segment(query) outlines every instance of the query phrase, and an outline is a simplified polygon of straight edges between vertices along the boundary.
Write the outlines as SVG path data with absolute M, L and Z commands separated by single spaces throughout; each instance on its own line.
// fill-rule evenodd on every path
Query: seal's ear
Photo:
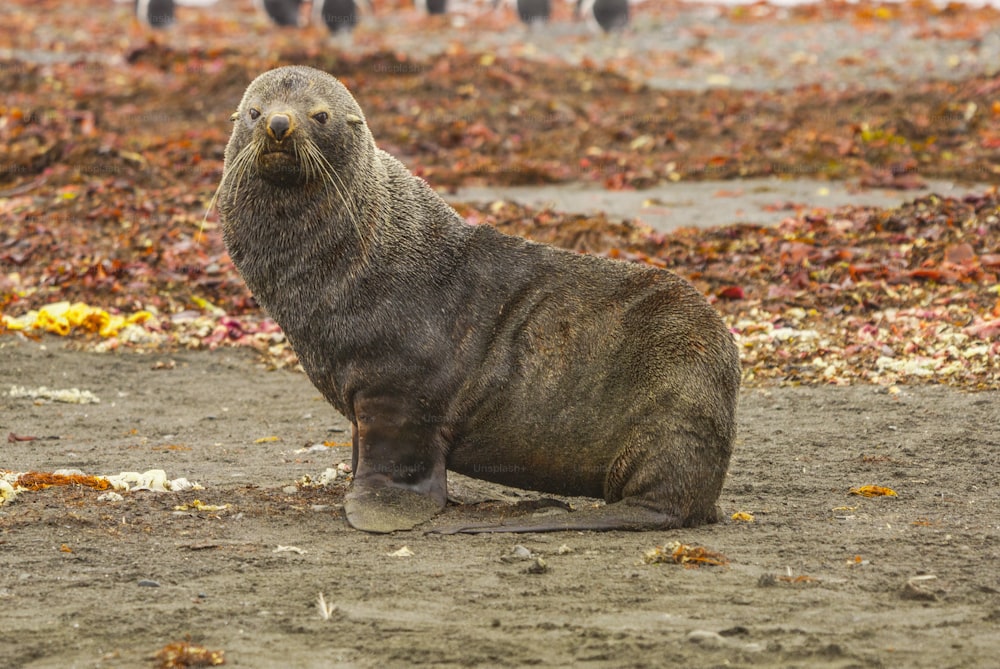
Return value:
M 238 111 L 232 114 L 229 119 L 231 122 L 235 122 L 238 118 Z
M 345 118 L 346 122 L 353 125 L 360 125 L 364 123 L 363 119 L 357 115 L 353 114 L 347 114 Z

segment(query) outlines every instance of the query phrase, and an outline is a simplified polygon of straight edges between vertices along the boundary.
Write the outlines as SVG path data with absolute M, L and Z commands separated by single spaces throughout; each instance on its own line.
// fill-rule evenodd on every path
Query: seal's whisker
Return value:
M 348 200 L 344 194 L 346 188 L 327 159 L 314 143 L 308 141 L 306 145 L 312 159 L 316 162 L 317 170 L 324 175 L 324 182 L 331 187 L 343 206 L 359 239 L 363 241 L 358 222 L 358 214 L 352 202 Z
M 321 182 L 327 194 L 330 194 L 330 188 L 325 171 L 315 158 L 316 147 L 307 139 L 302 141 L 301 153 L 298 152 L 299 147 L 296 147 L 297 157 L 303 165 L 306 175 L 307 181 L 317 180 Z
M 233 167 L 237 178 L 233 192 L 233 201 L 237 201 L 240 187 L 253 162 L 257 160 L 262 150 L 262 146 L 259 142 L 251 141 L 244 149 L 240 151 L 234 161 Z
M 310 158 L 307 145 L 303 151 L 302 141 L 293 143 L 292 147 L 297 165 L 304 171 L 306 180 L 311 181 L 314 177 L 314 171 L 312 162 Z
M 309 175 L 308 165 L 303 160 L 299 145 L 299 142 L 293 142 L 291 146 L 292 153 L 294 157 L 296 166 L 305 173 L 306 178 L 308 181 Z
M 316 145 L 309 143 L 308 148 L 310 159 L 314 164 L 316 171 L 321 175 L 326 192 L 335 196 L 341 203 L 360 246 L 363 258 L 368 256 L 367 242 L 361 231 L 358 212 L 353 202 L 344 196 L 344 184 L 339 179 L 329 162 Z
M 346 186 L 337 174 L 335 170 L 323 154 L 314 144 L 310 143 L 310 148 L 314 157 L 318 159 L 329 182 L 334 188 L 339 199 L 344 207 L 361 244 L 364 250 L 364 243 L 365 241 L 358 223 L 359 217 L 353 202 L 349 201 L 344 194 L 347 190 Z
M 215 190 L 205 211 L 202 219 L 195 239 L 196 243 L 200 243 L 202 238 L 207 219 L 214 207 L 217 201 L 225 179 L 225 174 L 219 185 Z
M 218 201 L 219 195 L 227 181 L 232 175 L 234 171 L 242 177 L 243 172 L 248 168 L 250 155 L 252 152 L 252 142 L 242 149 L 233 160 L 233 164 L 223 171 L 223 175 L 218 186 L 215 190 L 204 214 L 198 232 L 198 237 L 197 241 L 200 241 L 208 217 Z
M 306 141 L 303 147 L 303 157 L 307 164 L 307 178 L 314 179 L 321 181 L 329 193 L 329 183 L 328 185 L 325 171 L 316 159 L 315 154 L 317 149 L 312 142 Z
M 301 139 L 301 146 L 296 145 L 296 157 L 302 166 L 305 172 L 306 180 L 310 181 L 314 179 L 321 182 L 327 194 L 339 195 L 336 191 L 332 183 L 327 169 L 319 160 L 321 154 L 319 150 L 312 141 L 307 138 Z
M 248 165 L 248 160 L 251 153 L 253 153 L 253 144 L 251 143 L 242 149 L 234 158 L 231 164 L 226 166 L 223 177 L 220 184 L 219 191 L 235 178 L 237 181 L 237 189 L 233 196 L 234 201 L 238 192 L 238 186 Z

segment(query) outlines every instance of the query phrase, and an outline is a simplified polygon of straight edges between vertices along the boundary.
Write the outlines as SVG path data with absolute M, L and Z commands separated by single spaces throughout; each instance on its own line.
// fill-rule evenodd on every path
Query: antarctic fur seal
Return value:
M 713 522 L 734 439 L 740 367 L 735 341 L 717 313 L 693 286 L 669 270 L 576 254 L 467 223 L 427 185 L 376 145 L 357 101 L 333 75 L 296 65 L 264 72 L 249 85 L 233 119 L 217 201 L 229 255 L 258 301 L 284 330 L 312 383 L 352 423 L 354 479 L 343 506 L 350 525 L 373 533 L 409 529 L 432 518 L 446 504 L 446 469 L 494 482 L 558 494 L 603 497 L 609 504 L 552 517 L 519 519 L 515 524 L 451 528 L 460 532 L 667 529 Z

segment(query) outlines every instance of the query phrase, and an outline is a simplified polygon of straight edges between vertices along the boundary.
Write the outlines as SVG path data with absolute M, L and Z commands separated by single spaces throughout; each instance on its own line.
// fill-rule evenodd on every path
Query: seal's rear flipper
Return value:
M 557 531 L 641 531 L 675 529 L 686 525 L 677 516 L 654 510 L 625 500 L 598 508 L 590 508 L 564 514 L 512 519 L 510 524 L 476 524 L 428 529 L 427 534 L 455 534 L 552 532 Z
M 387 533 L 402 530 L 409 530 L 418 525 L 429 520 L 441 510 L 443 504 L 430 495 L 424 494 L 403 488 L 384 486 L 384 487 L 356 489 L 349 492 L 344 501 L 344 509 L 349 524 L 356 529 L 376 533 Z

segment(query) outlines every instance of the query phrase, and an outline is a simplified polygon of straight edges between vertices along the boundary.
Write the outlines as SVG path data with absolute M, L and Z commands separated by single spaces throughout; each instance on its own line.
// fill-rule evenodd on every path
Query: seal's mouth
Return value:
M 283 154 L 289 156 L 294 156 L 294 152 L 287 147 L 275 146 L 277 147 L 266 147 L 261 153 L 261 155 Z
M 259 161 L 263 166 L 276 165 L 280 165 L 287 166 L 298 162 L 298 154 L 289 146 L 276 146 L 272 145 L 263 147 L 259 154 Z
M 304 174 L 300 156 L 294 148 L 286 142 L 284 145 L 268 144 L 262 146 L 256 161 L 256 169 L 258 174 L 273 183 L 286 184 L 300 183 L 304 179 Z

